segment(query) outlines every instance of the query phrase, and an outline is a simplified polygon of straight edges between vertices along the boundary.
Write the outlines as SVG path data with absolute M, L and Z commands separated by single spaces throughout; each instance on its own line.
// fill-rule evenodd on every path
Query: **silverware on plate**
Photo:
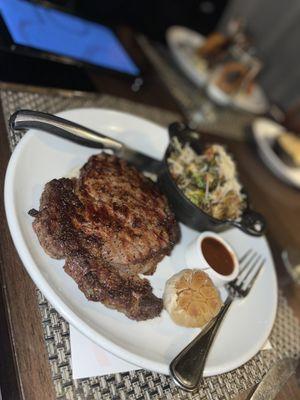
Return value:
M 157 160 L 143 153 L 135 151 L 119 141 L 108 137 L 100 133 L 73 122 L 54 115 L 37 111 L 27 110 L 18 110 L 9 118 L 9 126 L 12 131 L 34 128 L 44 131 L 86 146 L 91 147 L 111 150 L 118 156 L 135 165 L 138 169 L 156 174 L 159 172 L 162 167 L 162 160 Z
M 205 327 L 195 339 L 176 356 L 170 364 L 170 375 L 178 386 L 184 390 L 192 392 L 197 389 L 203 377 L 203 373 L 207 357 L 209 353 L 215 337 L 224 318 L 231 305 L 236 298 L 243 298 L 248 295 L 256 280 L 265 262 L 261 256 L 254 251 L 250 249 L 243 255 L 239 261 L 241 268 L 238 277 L 227 285 L 228 295 L 224 304 L 216 317 L 209 323 Z

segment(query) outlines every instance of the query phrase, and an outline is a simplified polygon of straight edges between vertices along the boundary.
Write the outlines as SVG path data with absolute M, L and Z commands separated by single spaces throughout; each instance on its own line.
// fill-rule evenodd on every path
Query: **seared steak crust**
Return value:
M 63 178 L 52 180 L 46 184 L 40 200 L 40 210 L 36 216 L 33 223 L 33 227 L 37 235 L 41 245 L 47 254 L 53 258 L 60 259 L 64 258 L 68 255 L 80 250 L 82 246 L 80 238 L 81 232 L 76 231 L 73 221 L 79 217 L 83 211 L 83 205 L 79 200 L 75 193 L 76 180 Z
M 147 280 L 141 278 L 137 275 L 129 276 L 121 276 L 116 269 L 103 264 L 93 257 L 80 255 L 76 256 L 68 257 L 65 264 L 64 269 L 76 282 L 80 290 L 84 293 L 88 300 L 101 302 L 106 306 L 117 310 L 124 313 L 127 317 L 137 320 L 145 320 L 159 315 L 163 307 L 162 300 L 153 295 L 151 286 Z
M 82 168 L 78 179 L 55 179 L 46 184 L 40 203 L 40 211 L 35 216 L 33 227 L 44 250 L 53 258 L 67 258 L 65 269 L 67 273 L 73 277 L 88 299 L 101 302 L 124 313 L 131 318 L 138 319 L 152 318 L 160 313 L 162 305 L 161 300 L 155 297 L 148 281 L 137 276 L 138 273 L 151 274 L 155 271 L 157 263 L 171 251 L 179 236 L 179 228 L 165 198 L 158 190 L 156 185 L 124 161 L 116 157 L 102 153 L 96 156 L 92 156 Z

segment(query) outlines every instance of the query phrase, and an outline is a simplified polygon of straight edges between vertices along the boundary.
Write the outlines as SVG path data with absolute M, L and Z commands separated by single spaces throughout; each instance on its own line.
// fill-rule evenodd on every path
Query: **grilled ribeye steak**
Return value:
M 33 227 L 44 250 L 53 258 L 67 258 L 65 269 L 75 280 L 87 298 L 102 302 L 108 306 L 115 308 L 134 319 L 146 319 L 159 315 L 162 305 L 161 300 L 154 297 L 149 282 L 138 278 L 137 273 L 151 274 L 155 271 L 157 263 L 171 251 L 179 236 L 179 228 L 165 198 L 159 191 L 156 185 L 124 161 L 116 157 L 104 153 L 91 157 L 81 169 L 79 178 L 67 179 L 68 178 L 55 179 L 46 184 L 40 200 L 40 210 L 35 216 Z

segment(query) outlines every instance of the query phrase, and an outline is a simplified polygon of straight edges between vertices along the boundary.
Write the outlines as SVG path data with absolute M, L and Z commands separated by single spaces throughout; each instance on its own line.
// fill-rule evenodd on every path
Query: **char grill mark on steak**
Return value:
M 176 241 L 178 236 L 178 228 L 173 215 L 170 211 L 166 200 L 159 192 L 154 184 L 135 169 L 131 167 L 124 161 L 112 156 L 100 156 L 92 156 L 86 165 L 82 168 L 77 187 L 77 194 L 87 211 L 86 218 L 86 223 L 82 224 L 82 230 L 87 234 L 97 231 L 103 240 L 102 253 L 103 259 L 109 264 L 122 269 L 126 272 L 135 272 L 147 273 L 147 261 L 154 257 L 168 254 Z M 145 268 L 140 271 L 140 264 L 145 263 Z M 127 207 L 124 214 L 119 210 Z M 120 207 L 116 213 L 116 205 Z M 137 219 L 140 224 L 135 224 Z M 94 224 L 97 219 L 98 224 Z
M 148 281 L 137 277 L 137 273 L 152 274 L 163 257 L 169 254 L 179 237 L 179 228 L 165 198 L 158 190 L 156 185 L 124 161 L 114 156 L 103 154 L 92 156 L 82 168 L 78 179 L 55 179 L 46 184 L 40 203 L 40 209 L 33 223 L 33 227 L 44 250 L 53 258 L 67 258 L 65 270 L 77 283 L 88 299 L 99 301 L 124 313 L 131 318 L 138 319 L 152 318 L 160 313 L 162 305 L 161 299 L 155 297 Z
M 142 279 L 137 276 L 122 276 L 112 267 L 108 267 L 97 260 L 84 255 L 77 255 L 79 256 L 68 257 L 64 266 L 65 272 L 69 274 L 76 282 L 81 291 L 83 291 L 88 299 L 92 301 L 99 301 L 106 306 L 117 310 L 124 313 L 128 317 L 135 320 L 143 320 L 156 317 L 161 312 L 163 305 L 162 300 L 153 295 L 151 286 L 146 279 Z

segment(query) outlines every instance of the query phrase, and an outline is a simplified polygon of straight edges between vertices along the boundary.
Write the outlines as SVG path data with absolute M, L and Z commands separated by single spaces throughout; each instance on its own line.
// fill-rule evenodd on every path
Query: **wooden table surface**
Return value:
M 0 324 L 0 385 L 3 400 L 12 399 L 46 400 L 55 398 L 42 331 L 41 321 L 37 305 L 37 299 L 35 287 L 22 265 L 11 240 L 6 221 L 3 200 L 1 195 L 0 208 L 0 263 L 1 267 Z M 279 284 L 295 313 L 300 320 L 300 293 L 299 288 L 290 278 L 286 272 L 280 258 L 281 250 L 287 246 L 294 246 L 300 248 L 300 192 L 280 182 L 264 165 L 259 158 L 254 148 L 248 142 L 235 142 L 231 140 L 226 141 L 238 161 L 241 177 L 250 195 L 254 207 L 265 216 L 268 226 L 267 236 L 274 256 Z M 145 88 L 137 93 L 131 91 L 128 82 L 104 74 L 94 73 L 89 74 L 99 92 L 122 96 L 131 100 L 148 104 L 174 111 L 179 111 L 173 100 L 154 71 L 150 67 L 147 73 Z M 10 155 L 3 115 L 0 114 L 0 171 L 1 187 L 3 188 L 6 168 Z M 300 399 L 300 372 L 299 367 L 295 376 L 291 378 L 277 397 L 277 400 Z

